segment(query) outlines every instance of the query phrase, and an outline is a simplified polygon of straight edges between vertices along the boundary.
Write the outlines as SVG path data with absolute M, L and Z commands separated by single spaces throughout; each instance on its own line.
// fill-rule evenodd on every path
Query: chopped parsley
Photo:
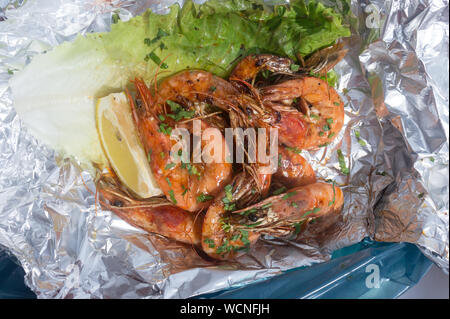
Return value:
M 302 221 L 298 222 L 293 224 L 293 225 L 295 229 L 295 235 L 299 234 L 301 230 L 301 226 L 304 222 L 305 221 Z
M 340 106 L 340 103 L 338 102 L 334 102 L 335 107 L 336 106 Z
M 295 195 L 296 195 L 296 191 L 292 191 L 294 192 L 290 192 L 286 194 L 283 196 L 282 197 L 283 200 L 285 200 Z
M 274 195 L 278 195 L 284 193 L 287 189 L 284 185 L 283 187 L 279 188 L 271 193 Z
M 168 170 L 176 166 L 176 164 L 174 163 L 170 163 L 166 165 L 165 168 L 167 170 Z
M 335 185 L 335 181 L 332 181 L 333 189 L 333 200 L 331 201 L 329 201 L 328 206 L 330 206 L 334 205 L 336 197 Z
M 347 168 L 344 156 L 341 150 L 339 148 L 337 151 L 338 156 L 338 160 L 340 167 L 342 173 L 346 175 L 349 175 L 349 169 Z
M 228 184 L 230 185 L 225 186 L 224 190 L 225 190 L 226 197 L 230 203 L 233 199 L 232 192 L 232 185 Z
M 159 27 L 156 37 L 152 39 L 148 38 L 146 38 L 144 39 L 144 43 L 148 46 L 149 46 L 158 41 L 162 38 L 169 35 L 170 34 L 166 32 L 160 28 Z
M 296 64 L 291 64 L 290 66 L 290 70 L 294 72 L 297 72 L 299 70 L 300 66 Z
M 210 195 L 202 193 L 200 193 L 197 197 L 197 202 L 206 202 L 212 200 L 214 197 Z
M 301 218 L 304 218 L 311 214 L 314 214 L 320 211 L 320 208 L 317 207 L 312 210 L 306 212 Z
M 261 73 L 264 78 L 267 79 L 268 79 L 270 75 L 270 71 L 268 70 L 263 70 Z
M 160 65 L 161 69 L 167 69 L 168 67 L 169 66 L 165 63 L 162 63 L 161 59 L 152 51 L 151 53 L 147 54 L 145 58 L 143 59 L 147 62 L 151 59 L 155 64 Z
M 172 129 L 169 125 L 165 123 L 161 123 L 159 126 L 159 127 L 158 131 L 166 135 L 170 136 L 172 131 Z
M 250 215 L 248 214 L 256 213 L 258 210 L 256 208 L 252 208 L 252 209 L 244 211 L 238 214 L 245 216 Z
M 324 125 L 322 129 L 324 130 L 322 131 L 329 131 L 330 129 L 329 125 Z
M 326 121 L 329 125 L 333 124 L 333 119 L 331 118 L 327 118 Z
M 231 224 L 228 223 L 223 220 L 221 220 L 222 227 L 221 225 L 222 231 L 223 229 L 226 233 L 227 232 L 231 231 Z
M 190 119 L 194 116 L 195 112 L 196 111 L 187 111 L 180 105 L 179 104 L 169 100 L 168 99 L 167 103 L 170 107 L 172 112 L 174 112 L 174 114 L 167 114 L 167 116 L 173 119 L 178 122 L 179 121 L 183 119 Z
M 247 228 L 252 228 L 256 227 L 262 223 L 262 221 L 258 222 L 257 222 L 253 224 L 245 225 Z
M 119 14 L 115 13 L 112 15 L 112 22 L 113 24 L 117 24 L 120 19 L 120 18 Z
M 249 235 L 248 231 L 241 229 L 239 230 L 241 234 L 241 238 L 240 238 L 244 245 L 248 246 L 250 243 L 249 238 L 248 240 L 248 235 Z
M 204 241 L 204 243 L 208 245 L 209 248 L 215 248 L 215 245 L 213 240 L 209 238 L 205 238 Z
M 293 147 L 285 147 L 286 149 L 297 154 L 299 154 L 303 151 L 302 150 L 297 148 L 298 147 L 291 148 Z
M 222 201 L 224 204 L 224 210 L 227 211 L 231 211 L 235 210 L 236 206 L 236 204 L 231 201 L 233 200 L 232 193 L 232 185 L 229 185 L 225 186 L 225 195 L 226 195 L 223 199 L 222 197 Z
M 170 191 L 169 189 L 169 194 L 171 201 L 175 204 L 177 204 L 177 200 L 176 200 L 174 195 L 174 191 L 171 189 Z
M 328 138 L 333 138 L 331 137 L 335 136 L 335 134 L 336 133 L 332 132 L 328 135 Z
M 189 163 L 182 163 L 181 166 L 181 168 L 189 170 L 188 171 L 189 175 L 196 175 L 199 179 L 201 178 L 201 174 L 196 167 L 192 165 Z
M 159 46 L 159 47 L 161 50 L 161 51 L 165 49 L 169 49 L 168 48 L 164 43 L 165 42 L 161 42 Z

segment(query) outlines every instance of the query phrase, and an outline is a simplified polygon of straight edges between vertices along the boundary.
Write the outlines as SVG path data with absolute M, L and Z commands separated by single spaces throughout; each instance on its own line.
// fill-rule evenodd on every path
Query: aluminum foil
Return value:
M 217 264 L 204 261 L 189 247 L 173 243 L 156 235 L 149 235 L 129 225 L 108 211 L 100 210 L 95 200 L 93 179 L 74 159 L 64 158 L 32 136 L 16 114 L 8 82 L 14 72 L 23 69 L 35 56 L 65 41 L 71 41 L 79 33 L 109 31 L 113 11 L 124 21 L 150 8 L 162 15 L 174 1 L 27 0 L 0 0 L 0 243 L 18 258 L 26 273 L 25 282 L 40 298 L 184 298 L 248 283 L 277 274 L 284 270 L 328 260 L 333 250 L 356 243 L 368 236 L 377 241 L 408 242 L 417 244 L 426 255 L 448 272 L 449 251 L 448 240 L 449 229 L 448 128 L 449 113 L 448 88 L 448 1 L 351 1 L 351 9 L 356 18 L 351 20 L 352 36 L 346 40 L 351 52 L 335 68 L 339 76 L 338 91 L 346 102 L 345 127 L 335 142 L 326 149 L 305 155 L 321 178 L 337 180 L 345 192 L 345 205 L 341 219 L 310 226 L 296 242 L 267 237 L 262 240 L 246 255 L 234 262 Z M 340 173 L 336 152 L 339 147 L 345 153 L 350 172 L 350 179 Z M 323 1 L 339 10 L 343 10 L 343 1 Z

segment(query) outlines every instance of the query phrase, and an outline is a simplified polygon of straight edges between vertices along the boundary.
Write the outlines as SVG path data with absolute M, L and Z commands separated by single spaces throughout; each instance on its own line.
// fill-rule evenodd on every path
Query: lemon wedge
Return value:
M 96 110 L 96 124 L 100 139 L 104 152 L 117 176 L 124 185 L 141 198 L 147 198 L 162 194 L 150 169 L 145 151 L 140 143 L 132 117 L 131 110 L 125 93 L 114 93 L 105 97 L 98 99 Z

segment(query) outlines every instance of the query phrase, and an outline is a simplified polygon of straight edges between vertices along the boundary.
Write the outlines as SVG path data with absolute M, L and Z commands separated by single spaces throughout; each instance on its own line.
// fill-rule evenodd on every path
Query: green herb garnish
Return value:
M 292 191 L 294 192 L 290 192 L 286 194 L 283 196 L 282 197 L 283 200 L 285 200 L 295 195 L 296 193 L 296 191 Z
M 339 164 L 340 166 L 341 172 L 346 175 L 350 174 L 349 173 L 349 169 L 347 168 L 344 156 L 341 150 L 339 148 L 337 151 Z
M 295 235 L 299 234 L 301 230 L 301 226 L 304 222 L 305 221 L 302 221 L 298 222 L 293 224 L 293 225 L 295 229 Z
M 215 248 L 214 240 L 213 240 L 209 238 L 205 238 L 204 240 L 204 244 L 205 243 L 207 244 L 209 248 Z
M 288 146 L 284 147 L 288 150 L 297 154 L 299 154 L 303 151 L 302 150 L 295 147 L 294 148 L 290 147 L 286 147 Z
M 171 189 L 170 191 L 169 189 L 169 194 L 171 201 L 175 204 L 177 204 L 177 200 L 176 200 L 174 195 L 174 191 Z
M 164 123 L 161 123 L 159 126 L 159 127 L 158 131 L 166 135 L 170 136 L 172 131 L 172 126 L 171 128 L 168 124 Z
M 278 195 L 284 193 L 287 189 L 287 188 L 283 186 L 284 187 L 279 188 L 272 193 L 274 195 Z
M 197 196 L 197 202 L 206 202 L 213 199 L 214 197 L 210 195 L 202 193 L 199 193 L 201 194 Z
M 175 120 L 175 121 L 179 121 L 183 119 L 190 119 L 194 116 L 195 112 L 194 110 L 192 111 L 186 111 L 182 106 L 175 102 L 168 100 L 165 102 L 170 106 L 171 110 L 175 114 L 167 114 L 167 116 Z
M 333 200 L 328 203 L 328 206 L 330 206 L 334 205 L 336 196 L 335 185 L 335 181 L 332 181 L 333 189 Z
M 262 223 L 262 221 L 254 223 L 253 224 L 245 225 L 247 228 L 252 228 L 256 227 Z
M 161 50 L 161 51 L 165 49 L 169 49 L 168 48 L 165 44 L 164 42 L 161 42 L 159 46 L 159 47 Z
M 168 170 L 176 166 L 176 163 L 170 163 L 166 165 L 165 168 L 167 170 Z
M 162 63 L 161 59 L 152 51 L 151 53 L 147 54 L 145 58 L 143 59 L 147 62 L 151 59 L 155 64 L 160 65 L 161 69 L 167 69 L 168 67 L 169 66 L 165 63 Z
M 117 24 L 120 19 L 120 18 L 119 14 L 115 13 L 112 15 L 112 22 L 113 24 Z
M 294 72 L 297 72 L 299 70 L 300 66 L 296 64 L 291 64 L 290 66 L 290 70 Z

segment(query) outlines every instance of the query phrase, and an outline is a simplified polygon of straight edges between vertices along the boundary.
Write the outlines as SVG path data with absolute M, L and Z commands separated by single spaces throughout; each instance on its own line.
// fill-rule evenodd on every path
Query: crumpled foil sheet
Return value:
M 294 242 L 266 237 L 251 252 L 232 263 L 212 264 L 200 259 L 191 248 L 173 243 L 159 236 L 147 234 L 127 224 L 110 212 L 96 208 L 92 177 L 73 160 L 63 158 L 34 138 L 22 124 L 15 111 L 8 82 L 15 70 L 21 70 L 36 55 L 74 37 L 79 33 L 108 31 L 113 12 L 117 12 L 124 21 L 150 8 L 161 14 L 175 1 L 91 0 L 0 0 L 0 243 L 18 258 L 26 273 L 25 282 L 40 298 L 184 298 L 248 283 L 277 274 L 284 270 L 328 260 L 333 250 L 356 243 L 368 236 L 377 241 L 412 242 L 448 273 L 449 196 L 448 157 L 449 120 L 448 63 L 448 2 L 438 0 L 380 1 L 351 1 L 351 9 L 356 18 L 351 21 L 353 36 L 346 40 L 351 52 L 335 69 L 339 75 L 338 89 L 346 104 L 346 126 L 334 143 L 326 149 L 306 155 L 320 177 L 334 179 L 345 190 L 345 205 L 341 219 L 324 224 L 316 223 L 304 232 L 300 241 Z M 346 155 L 351 170 L 350 179 L 340 174 L 336 151 L 339 147 Z M 342 9 L 342 1 L 323 1 L 329 5 L 335 5 L 337 10 Z M 360 130 L 360 138 L 355 137 L 355 130 Z

